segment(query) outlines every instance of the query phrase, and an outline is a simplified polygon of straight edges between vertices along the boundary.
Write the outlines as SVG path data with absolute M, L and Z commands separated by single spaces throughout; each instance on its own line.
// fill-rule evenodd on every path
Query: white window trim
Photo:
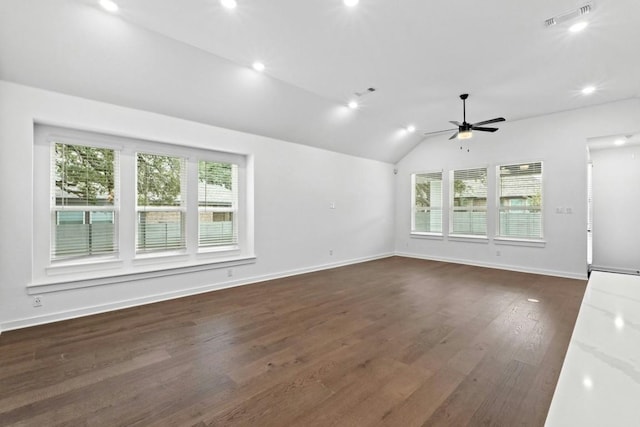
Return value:
M 33 268 L 31 281 L 27 286 L 28 290 L 39 289 L 44 285 L 67 283 L 68 285 L 53 287 L 59 290 L 116 283 L 142 278 L 219 268 L 238 262 L 242 264 L 255 262 L 253 238 L 253 158 L 247 155 L 215 151 L 187 145 L 176 145 L 115 135 L 106 135 L 87 131 L 70 129 L 35 123 L 34 144 L 34 169 Z M 135 177 L 136 173 L 135 152 L 178 156 L 186 159 L 187 171 L 196 170 L 187 179 L 197 178 L 197 161 L 204 160 L 238 164 L 239 184 L 238 245 L 198 248 L 197 227 L 197 197 L 188 197 L 186 209 L 196 212 L 187 216 L 186 233 L 187 249 L 178 251 L 136 252 L 135 241 L 136 214 L 137 210 Z M 64 143 L 111 148 L 119 151 L 120 169 L 120 203 L 117 211 L 119 222 L 117 227 L 119 253 L 78 259 L 51 260 L 50 254 L 51 234 L 50 184 L 51 140 Z

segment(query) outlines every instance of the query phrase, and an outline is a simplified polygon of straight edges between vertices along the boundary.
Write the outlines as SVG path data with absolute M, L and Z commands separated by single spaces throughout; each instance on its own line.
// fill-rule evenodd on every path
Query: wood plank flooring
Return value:
M 0 426 L 290 426 L 543 426 L 587 282 L 574 280 L 397 257 L 364 263 L 6 333 L 0 334 Z

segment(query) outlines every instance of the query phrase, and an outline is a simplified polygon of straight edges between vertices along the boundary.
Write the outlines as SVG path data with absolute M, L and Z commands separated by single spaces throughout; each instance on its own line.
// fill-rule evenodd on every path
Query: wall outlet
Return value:
M 496 251 L 496 256 L 501 256 L 501 251 L 499 250 Z
M 41 307 L 42 305 L 42 297 L 40 296 L 34 296 L 33 299 L 32 303 L 33 307 Z
M 329 255 L 332 256 L 333 255 L 333 251 L 331 248 L 329 251 Z
M 228 269 L 227 272 L 227 277 L 232 277 L 233 275 L 233 269 Z

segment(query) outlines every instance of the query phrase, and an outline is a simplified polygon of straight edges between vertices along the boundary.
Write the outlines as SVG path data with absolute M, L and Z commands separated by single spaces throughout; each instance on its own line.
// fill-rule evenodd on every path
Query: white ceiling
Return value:
M 421 132 L 452 128 L 448 121 L 463 119 L 458 94 L 470 92 L 466 117 L 472 122 L 503 115 L 509 121 L 640 96 L 640 0 L 593 0 L 594 11 L 585 17 L 590 25 L 581 33 L 569 34 L 568 23 L 545 29 L 543 20 L 586 4 L 586 0 L 485 1 L 363 0 L 354 8 L 346 8 L 340 0 L 239 0 L 236 10 L 223 9 L 218 0 L 116 0 L 120 7 L 118 15 L 109 15 L 92 0 L 1 0 L 0 5 L 0 78 L 43 88 L 160 113 L 374 159 L 395 163 L 422 139 Z M 359 110 L 351 111 L 343 106 L 354 93 L 374 86 L 376 92 L 363 96 Z M 248 67 L 258 58 L 268 67 L 262 76 Z M 579 90 L 590 83 L 599 89 L 587 98 Z M 420 131 L 404 135 L 402 127 L 413 123 Z

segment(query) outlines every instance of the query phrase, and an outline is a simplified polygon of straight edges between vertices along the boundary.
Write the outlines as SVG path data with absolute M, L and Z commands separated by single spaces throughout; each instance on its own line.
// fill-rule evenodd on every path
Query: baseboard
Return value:
M 436 261 L 475 266 L 489 268 L 512 271 L 550 276 L 567 278 L 583 280 L 587 280 L 587 271 L 583 274 L 552 270 L 542 269 L 491 263 L 485 263 L 476 261 L 444 257 L 429 256 L 420 254 L 397 252 L 394 254 L 397 256 L 420 259 Z
M 139 306 L 169 300 L 230 288 L 241 286 L 303 274 L 335 268 L 394 256 L 394 252 L 381 254 L 314 266 L 240 279 L 164 293 L 137 298 L 111 303 L 58 312 L 49 314 L 8 321 L 0 323 L 0 332 L 13 330 L 61 321 Z
M 632 275 L 640 275 L 640 270 L 635 269 L 623 268 L 604 266 L 594 265 L 590 266 L 591 271 L 600 271 L 614 273 Z

